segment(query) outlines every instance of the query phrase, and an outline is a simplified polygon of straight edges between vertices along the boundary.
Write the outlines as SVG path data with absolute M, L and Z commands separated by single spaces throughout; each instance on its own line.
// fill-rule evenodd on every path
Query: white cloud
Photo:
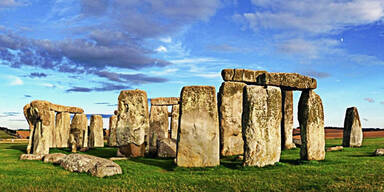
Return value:
M 41 86 L 51 88 L 55 88 L 56 86 L 50 83 L 42 83 Z
M 164 43 L 171 43 L 172 42 L 172 38 L 170 37 L 166 37 L 164 38 L 160 38 L 159 40 Z
M 15 86 L 19 85 L 23 85 L 24 84 L 22 80 L 23 79 L 18 78 L 20 77 L 14 76 L 8 76 L 8 78 L 10 81 L 9 85 Z
M 167 69 L 160 71 L 150 71 L 151 74 L 156 75 L 160 75 L 158 76 L 162 75 L 166 75 L 168 74 L 177 72 L 179 70 L 176 68 L 169 68 L 171 69 Z
M 215 62 L 219 61 L 219 60 L 215 58 L 210 58 L 201 57 L 197 58 L 188 58 L 173 60 L 171 60 L 169 61 L 175 64 L 196 64 L 210 62 Z
M 220 73 L 216 73 L 210 72 L 212 73 L 207 73 L 197 74 L 195 75 L 199 77 L 210 78 L 220 78 L 221 76 L 221 74 Z
M 154 50 L 157 52 L 167 52 L 167 48 L 163 46 L 160 46 Z
M 354 0 L 350 1 L 328 0 L 292 0 L 288 1 L 280 0 L 253 0 L 252 2 L 256 7 L 261 8 L 254 12 L 245 13 L 241 15 L 248 23 L 249 27 L 256 31 L 260 29 L 279 29 L 290 30 L 296 33 L 324 34 L 338 32 L 348 27 L 372 23 L 383 19 L 384 15 L 384 1 L 380 0 Z

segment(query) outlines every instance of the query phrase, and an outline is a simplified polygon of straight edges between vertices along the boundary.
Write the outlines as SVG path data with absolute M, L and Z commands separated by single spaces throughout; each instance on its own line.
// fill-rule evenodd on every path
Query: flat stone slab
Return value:
M 22 160 L 42 160 L 44 157 L 44 155 L 27 154 L 26 154 L 21 154 L 19 159 Z
M 283 88 L 287 90 L 296 90 L 317 89 L 317 83 L 316 79 L 310 77 L 295 73 L 269 73 L 266 71 L 262 71 L 243 69 L 223 69 L 221 74 L 224 81 L 232 81 L 243 82 L 248 84 L 268 86 L 275 86 Z
M 343 150 L 343 146 L 336 146 L 332 147 L 327 148 L 326 152 L 327 151 L 328 152 L 335 151 L 339 151 Z
M 84 172 L 89 173 L 93 176 L 100 177 L 110 176 L 118 174 L 122 174 L 122 170 L 120 166 L 112 161 L 110 160 L 94 156 L 83 154 L 68 154 L 62 161 L 60 165 L 62 167 L 67 170 L 71 172 Z
M 47 163 L 60 164 L 61 162 L 67 155 L 62 153 L 51 153 L 53 154 L 48 154 L 44 156 L 43 161 L 45 163 Z
M 78 107 L 66 106 L 55 104 L 51 103 L 47 101 L 37 100 L 35 100 L 31 102 L 31 106 L 40 106 L 44 105 L 48 107 L 47 110 L 49 110 L 57 112 L 61 112 L 78 113 L 84 113 L 84 110 Z
M 153 98 L 149 99 L 151 100 L 151 105 L 175 105 L 179 104 L 179 100 L 181 100 L 177 97 L 161 97 L 157 98 Z

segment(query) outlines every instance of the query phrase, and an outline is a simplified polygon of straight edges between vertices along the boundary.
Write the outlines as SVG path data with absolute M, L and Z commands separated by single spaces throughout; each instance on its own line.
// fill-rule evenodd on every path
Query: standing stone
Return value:
M 282 149 L 291 149 L 296 147 L 294 143 L 293 142 L 293 92 L 291 91 L 286 90 L 282 90 L 282 112 L 281 131 L 282 145 Z
M 87 143 L 88 139 L 87 140 L 88 134 L 87 118 L 85 114 L 75 114 L 73 117 L 71 124 L 71 132 L 70 132 L 72 139 L 71 137 L 72 142 L 71 140 L 72 149 L 76 148 L 87 147 L 87 145 L 84 145 Z
M 111 146 L 117 146 L 116 137 L 116 131 L 117 117 L 116 115 L 112 115 L 109 120 L 109 136 L 108 145 Z
M 70 114 L 67 112 L 58 112 L 56 115 L 56 123 L 55 128 L 56 135 L 55 133 L 56 146 L 54 146 L 60 148 L 64 148 L 68 147 L 68 144 L 70 132 L 70 122 L 71 124 Z
M 171 138 L 166 138 L 162 139 L 159 139 L 157 145 L 157 155 L 158 157 L 167 158 L 175 158 L 176 156 L 176 140 Z
M 145 136 L 146 130 L 149 130 L 149 125 L 148 104 L 147 95 L 145 91 L 140 90 L 136 89 L 137 90 L 127 90 L 121 91 L 118 100 L 118 117 L 116 131 L 117 139 L 117 143 L 123 151 L 127 151 L 126 156 L 143 156 L 143 153 L 135 154 L 129 154 L 130 152 L 135 151 L 142 151 L 140 150 L 145 144 Z
M 89 136 L 88 140 L 89 142 L 89 146 L 90 148 L 99 147 L 104 147 L 104 143 L 103 128 L 103 123 L 102 116 L 100 115 L 92 115 L 90 119 L 90 123 Z
M 300 154 L 302 160 L 321 160 L 325 159 L 325 143 L 324 120 L 324 114 L 322 102 L 321 98 L 312 90 L 306 90 L 302 92 L 299 103 L 298 114 L 298 118 L 300 126 L 301 138 L 302 142 Z
M 177 165 L 183 167 L 198 167 L 217 166 L 220 164 L 219 145 L 219 130 L 218 113 L 215 88 L 211 86 L 188 86 L 183 88 L 181 92 L 180 119 L 179 132 L 177 144 Z
M 172 139 L 176 139 L 177 140 L 178 125 L 179 121 L 179 105 L 172 105 L 171 119 L 171 123 L 170 127 L 171 131 L 171 137 Z
M 244 149 L 244 155 L 243 166 L 252 166 L 263 167 L 267 165 L 272 165 L 280 160 L 281 146 L 281 131 L 282 107 L 281 100 L 282 102 L 281 90 L 276 87 L 269 87 L 265 88 L 262 86 L 254 86 L 246 86 L 244 90 L 243 117 L 243 127 Z
M 28 142 L 27 150 L 27 154 L 30 154 L 32 151 L 31 147 L 32 147 L 33 136 L 34 132 L 34 121 L 35 121 L 32 116 L 32 113 L 30 104 L 28 104 L 24 106 L 23 111 L 25 117 L 29 126 L 30 134 Z
M 149 139 L 150 143 L 149 144 L 149 148 L 150 152 L 155 153 L 156 151 L 156 147 L 157 139 L 169 138 L 168 137 L 168 128 L 169 124 L 168 117 L 168 107 L 166 106 L 158 106 L 152 105 L 151 108 L 150 118 L 149 120 L 150 124 Z
M 220 88 L 219 97 L 219 112 L 220 126 L 221 148 L 221 156 L 227 156 L 238 155 L 243 154 L 244 144 L 242 136 L 242 124 L 243 102 L 243 90 L 246 85 L 245 83 L 235 82 L 223 82 Z
M 358 111 L 356 107 L 351 107 L 346 110 L 346 113 L 344 123 L 343 142 L 343 146 L 346 147 L 361 147 L 363 140 L 363 133 L 359 115 Z

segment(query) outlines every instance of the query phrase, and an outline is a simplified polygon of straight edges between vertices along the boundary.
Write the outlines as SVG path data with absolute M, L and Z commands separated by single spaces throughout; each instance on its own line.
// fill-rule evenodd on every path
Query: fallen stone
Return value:
M 103 125 L 103 120 L 101 115 L 92 115 L 90 119 L 89 135 L 88 140 L 89 145 L 87 145 L 91 148 L 98 147 L 104 147 Z
M 301 147 L 302 144 L 301 139 L 293 139 L 293 143 L 297 146 L 295 147 Z
M 20 160 L 42 160 L 44 156 L 44 155 L 28 154 L 21 154 L 20 156 Z
M 286 90 L 299 90 L 316 89 L 317 87 L 317 83 L 316 79 L 302 75 L 295 73 L 266 73 L 259 76 L 258 75 L 257 83 L 258 85 L 271 86 L 276 86 L 284 88 Z
M 60 166 L 69 171 L 74 172 L 84 172 L 89 173 L 93 176 L 100 177 L 110 176 L 118 174 L 122 174 L 122 170 L 120 166 L 112 161 L 110 160 L 94 156 L 83 154 L 68 154 L 62 161 L 60 165 Z
M 327 151 L 328 152 L 335 151 L 339 151 L 343 150 L 343 146 L 336 146 L 332 147 L 327 148 L 326 152 Z
M 137 90 L 125 90 L 121 91 L 118 100 L 118 117 L 116 131 L 117 138 L 117 142 L 118 146 L 122 146 L 130 144 L 134 144 L 138 146 L 142 145 L 144 143 L 145 135 L 148 135 L 149 129 L 149 123 L 148 104 L 147 95 L 145 91 L 140 90 L 136 89 Z
M 68 147 L 70 131 L 70 127 L 71 121 L 70 114 L 67 112 L 59 112 L 56 114 L 56 118 L 55 122 L 56 122 L 55 126 L 55 130 L 56 134 L 55 133 L 56 146 L 54 146 L 60 148 L 64 148 Z
M 112 115 L 109 120 L 109 132 L 108 145 L 111 146 L 117 146 L 116 135 L 117 116 L 116 115 Z
M 157 145 L 157 156 L 160 157 L 165 158 L 176 157 L 176 140 L 171 138 L 162 138 L 164 139 L 159 139 Z
M 281 133 L 282 141 L 282 149 L 286 149 L 288 150 L 296 147 L 294 143 L 293 142 L 293 93 L 292 91 L 282 90 L 282 111 Z
M 352 107 L 347 109 L 344 122 L 343 141 L 343 146 L 346 147 L 361 147 L 363 140 L 363 133 L 359 115 L 358 111 L 356 107 Z
M 171 131 L 171 138 L 178 140 L 177 139 L 178 126 L 179 120 L 179 105 L 174 105 L 172 106 L 171 119 L 171 123 L 170 127 Z
M 168 137 L 168 128 L 169 124 L 168 115 L 168 107 L 166 106 L 156 106 L 152 105 L 151 108 L 150 117 L 149 121 L 150 125 L 149 136 L 150 136 L 149 141 L 149 149 L 151 153 L 156 153 L 156 149 L 157 139 L 169 138 Z M 158 138 L 156 139 L 152 138 L 154 137 Z
M 202 167 L 217 166 L 220 164 L 219 153 L 219 131 L 218 112 L 215 88 L 211 86 L 188 86 L 183 88 L 181 92 L 180 119 L 179 131 L 177 147 L 177 165 L 181 167 Z
M 375 156 L 383 156 L 384 154 L 384 149 L 382 148 L 378 149 L 376 149 L 376 151 L 374 153 Z
M 53 154 L 48 154 L 44 156 L 43 161 L 45 163 L 47 163 L 60 164 L 62 160 L 63 159 L 68 155 L 61 153 L 51 153 Z
M 179 104 L 179 100 L 181 100 L 177 97 L 160 97 L 158 98 L 151 98 L 151 106 L 155 105 L 158 106 L 162 106 L 175 105 Z
M 322 102 L 321 98 L 313 90 L 307 90 L 303 91 L 300 97 L 298 111 L 298 118 L 300 126 L 301 140 L 302 142 L 300 154 L 302 160 L 325 160 L 325 143 L 324 120 L 324 114 Z
M 145 147 L 144 143 L 140 145 L 137 145 L 133 143 L 128 144 L 123 146 L 120 146 L 118 150 L 118 156 L 122 155 L 126 157 L 130 157 L 134 158 L 139 157 L 143 157 L 145 152 Z
M 263 167 L 269 165 L 273 165 L 280 160 L 281 146 L 281 127 L 282 109 L 281 101 L 282 97 L 280 88 L 275 87 L 251 86 L 247 85 L 244 90 L 243 117 L 243 127 L 244 149 L 244 157 L 243 166 L 252 166 Z
M 220 136 L 221 151 L 220 152 L 222 156 L 229 156 L 243 154 L 244 144 L 242 136 L 242 124 L 243 102 L 243 89 L 246 85 L 245 83 L 237 82 L 223 82 L 220 88 L 219 95 L 219 104 Z
M 109 158 L 109 160 L 114 161 L 124 160 L 128 160 L 130 158 L 124 157 L 113 157 Z

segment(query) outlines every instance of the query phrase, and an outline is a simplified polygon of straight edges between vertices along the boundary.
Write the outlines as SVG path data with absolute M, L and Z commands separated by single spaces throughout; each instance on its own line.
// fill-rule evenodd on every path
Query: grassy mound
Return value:
M 123 168 L 123 174 L 105 178 L 96 178 L 84 173 L 71 173 L 58 166 L 37 161 L 18 161 L 19 154 L 25 153 L 26 144 L 0 144 L 0 191 L 132 191 L 383 191 L 384 185 L 384 157 L 376 157 L 372 155 L 376 148 L 384 147 L 384 138 L 364 139 L 364 146 L 360 148 L 347 148 L 342 151 L 328 152 L 324 161 L 299 161 L 299 148 L 282 152 L 281 161 L 274 166 L 269 166 L 264 168 L 248 167 L 242 167 L 241 162 L 234 157 L 222 159 L 220 167 L 208 168 L 180 168 L 175 166 L 172 159 L 139 158 L 130 160 L 116 161 Z M 114 156 L 116 152 L 116 148 L 101 148 L 91 150 L 85 153 L 106 158 Z M 327 140 L 327 147 L 342 144 L 340 139 Z M 69 150 L 52 149 L 50 153 L 59 152 L 69 153 Z

